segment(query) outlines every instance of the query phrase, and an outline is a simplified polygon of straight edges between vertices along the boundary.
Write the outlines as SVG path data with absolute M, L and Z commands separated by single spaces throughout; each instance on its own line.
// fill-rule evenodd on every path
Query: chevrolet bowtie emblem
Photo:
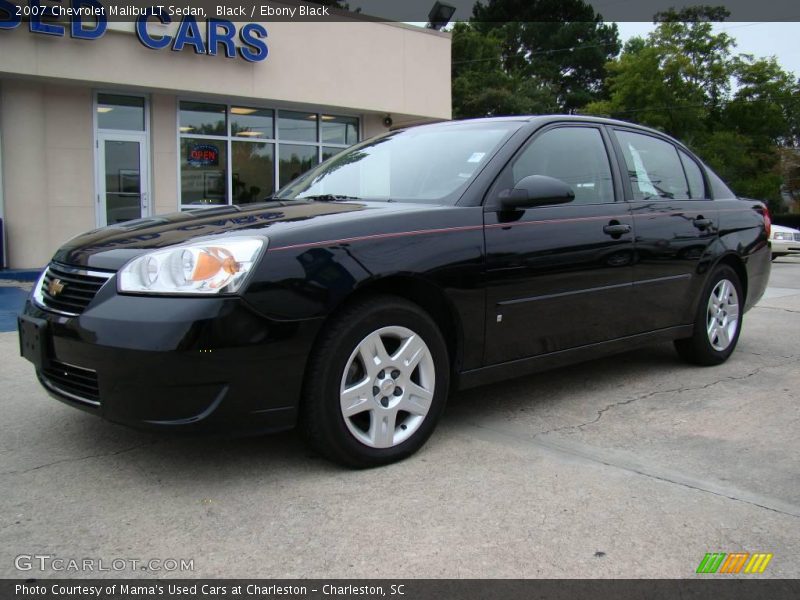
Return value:
M 48 285 L 48 291 L 51 296 L 56 296 L 64 290 L 65 286 L 61 281 L 61 280 L 56 278 L 50 281 Z

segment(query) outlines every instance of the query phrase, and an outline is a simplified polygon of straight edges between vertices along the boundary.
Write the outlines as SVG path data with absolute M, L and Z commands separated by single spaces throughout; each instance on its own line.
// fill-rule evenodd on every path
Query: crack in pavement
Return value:
M 635 473 L 650 478 L 694 490 L 711 494 L 720 497 L 743 503 L 773 512 L 784 515 L 800 519 L 800 512 L 792 512 L 783 510 L 754 501 L 745 499 L 735 495 L 713 490 L 703 487 L 676 480 L 635 469 L 629 469 Z M 604 464 L 614 467 L 618 465 L 601 461 Z
M 549 440 L 540 438 L 547 434 L 574 429 L 582 429 L 600 421 L 605 413 L 615 408 L 658 395 L 703 390 L 727 381 L 741 381 L 755 376 L 767 369 L 795 364 L 795 359 L 782 362 L 763 365 L 741 376 L 729 376 L 701 385 L 654 391 L 610 404 L 598 410 L 595 418 L 587 422 L 542 431 L 532 434 L 515 432 L 491 427 L 484 423 L 465 422 L 471 427 L 494 435 L 568 455 L 630 472 L 652 479 L 744 503 L 780 514 L 800 519 L 800 507 L 784 501 L 743 490 L 734 489 L 720 483 L 698 479 L 657 465 L 643 464 L 640 459 L 629 457 L 622 453 L 611 450 L 605 450 L 562 437 Z
M 465 424 L 490 435 L 482 438 L 493 442 L 498 437 L 577 458 L 582 460 L 633 473 L 648 478 L 743 503 L 783 515 L 800 519 L 800 507 L 779 499 L 771 498 L 743 490 L 733 489 L 712 481 L 704 481 L 652 464 L 642 464 L 638 459 L 625 456 L 624 453 L 606 450 L 577 442 L 564 440 L 560 443 L 536 439 L 538 434 L 532 436 L 512 431 L 494 428 L 483 423 L 464 421 Z
M 780 311 L 792 313 L 796 314 L 800 314 L 800 310 L 795 310 L 777 307 L 763 306 L 755 306 L 754 309 L 763 309 Z
M 617 407 L 623 406 L 661 394 L 676 393 L 680 394 L 685 392 L 702 390 L 727 381 L 739 381 L 755 376 L 763 370 L 769 368 L 785 366 L 795 362 L 791 362 L 779 363 L 761 366 L 747 374 L 743 376 L 731 376 L 710 382 L 701 386 L 691 387 L 682 387 L 665 390 L 659 390 L 651 392 L 638 396 L 609 404 L 603 408 L 599 409 L 595 418 L 582 423 L 555 428 L 536 433 L 533 438 L 553 433 L 575 429 L 581 430 L 600 421 L 605 413 Z
M 128 453 L 146 447 L 154 445 L 162 440 L 156 438 L 144 443 L 140 443 L 136 445 L 116 451 L 89 455 L 73 458 L 67 458 L 54 461 L 26 469 L 20 470 L 0 472 L 0 476 L 9 475 L 21 475 L 56 465 L 73 462 L 79 462 L 96 458 L 101 458 L 115 456 Z
M 787 359 L 796 359 L 800 357 L 800 356 L 796 355 L 791 355 L 765 354 L 745 350 L 737 349 L 736 352 L 738 354 L 747 354 L 756 356 L 761 357 L 778 358 Z

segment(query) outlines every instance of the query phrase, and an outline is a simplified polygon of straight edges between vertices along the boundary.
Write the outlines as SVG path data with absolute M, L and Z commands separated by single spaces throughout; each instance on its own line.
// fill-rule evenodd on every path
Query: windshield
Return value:
M 319 198 L 330 199 L 346 198 L 454 204 L 473 177 L 488 160 L 499 146 L 521 123 L 519 122 L 463 123 L 450 126 L 422 127 L 393 132 L 355 146 L 333 157 L 283 188 L 275 197 L 281 199 Z

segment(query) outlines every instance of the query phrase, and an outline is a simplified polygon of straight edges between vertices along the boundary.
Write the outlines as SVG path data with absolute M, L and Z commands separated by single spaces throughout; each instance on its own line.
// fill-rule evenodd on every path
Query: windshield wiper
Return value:
M 295 199 L 300 200 L 309 200 L 327 202 L 337 201 L 344 200 L 360 200 L 359 197 L 345 195 L 331 194 L 322 194 L 320 195 L 314 195 L 299 197 Z

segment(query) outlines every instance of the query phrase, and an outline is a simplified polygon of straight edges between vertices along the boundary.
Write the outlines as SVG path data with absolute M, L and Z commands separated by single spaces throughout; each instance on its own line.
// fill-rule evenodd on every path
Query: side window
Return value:
M 574 204 L 614 203 L 614 196 L 612 178 L 608 155 L 600 132 L 597 128 L 583 127 L 563 127 L 547 131 L 536 138 L 511 165 L 513 184 L 530 175 L 544 175 L 558 179 L 570 185 L 575 193 Z
M 708 197 L 706 193 L 704 179 L 701 170 L 696 161 L 683 151 L 679 150 L 680 157 L 688 182 L 690 198 L 695 199 L 704 199 Z
M 634 200 L 669 199 L 690 199 L 689 186 L 676 149 L 672 144 L 648 135 L 616 130 L 615 134 L 621 147 L 632 187 Z
M 736 196 L 717 174 L 707 167 L 706 168 L 713 196 L 716 199 L 726 199 L 735 198 Z

